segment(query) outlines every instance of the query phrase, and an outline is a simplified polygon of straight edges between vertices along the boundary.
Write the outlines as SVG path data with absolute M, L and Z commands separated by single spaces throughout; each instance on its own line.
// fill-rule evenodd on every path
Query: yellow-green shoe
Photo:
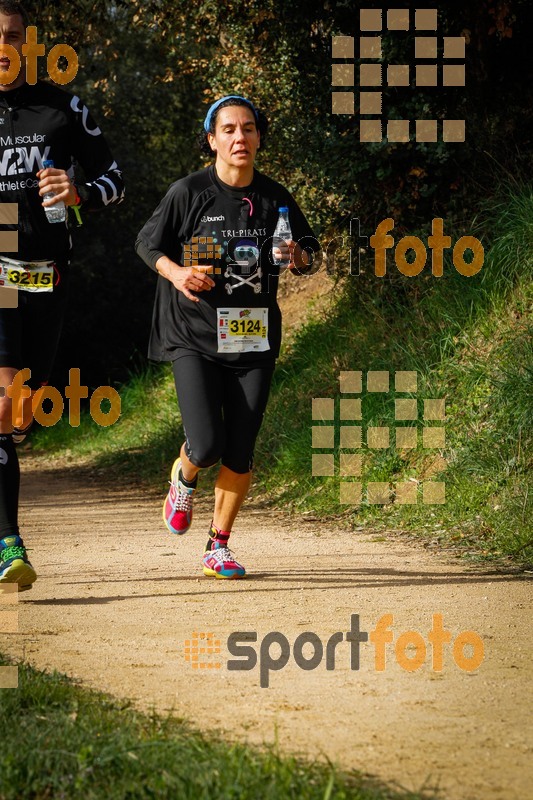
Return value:
M 28 559 L 26 553 L 22 538 L 17 535 L 9 535 L 0 540 L 0 593 L 2 585 L 9 584 L 18 584 L 19 591 L 24 591 L 32 588 L 37 576 L 35 571 Z

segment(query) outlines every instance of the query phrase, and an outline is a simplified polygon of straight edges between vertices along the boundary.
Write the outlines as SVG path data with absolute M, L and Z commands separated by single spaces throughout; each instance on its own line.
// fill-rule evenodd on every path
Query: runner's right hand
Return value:
M 206 273 L 213 273 L 213 265 L 202 265 L 191 267 L 184 267 L 172 262 L 169 258 L 162 256 L 156 263 L 156 267 L 157 271 L 171 282 L 177 290 L 182 292 L 188 299 L 194 302 L 199 302 L 199 298 L 190 293 L 195 292 L 207 291 L 215 286 L 215 281 Z

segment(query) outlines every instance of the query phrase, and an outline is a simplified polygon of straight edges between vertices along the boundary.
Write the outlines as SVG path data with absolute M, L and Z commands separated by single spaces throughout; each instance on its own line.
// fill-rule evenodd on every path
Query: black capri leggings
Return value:
M 176 388 L 186 439 L 185 448 L 187 456 L 194 465 L 202 468 L 210 466 L 221 460 L 223 465 L 237 473 L 244 474 L 252 469 L 255 443 L 262 421 L 268 398 L 274 365 L 271 361 L 259 367 L 242 369 L 224 365 L 206 359 L 199 355 L 188 355 L 179 358 L 172 363 Z

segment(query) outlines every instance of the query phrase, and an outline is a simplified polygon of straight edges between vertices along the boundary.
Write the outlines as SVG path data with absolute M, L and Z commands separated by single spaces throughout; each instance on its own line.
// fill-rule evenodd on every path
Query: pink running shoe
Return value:
M 178 534 L 185 534 L 191 526 L 193 514 L 193 496 L 196 488 L 185 486 L 179 478 L 181 463 L 181 459 L 179 458 L 174 462 L 171 474 L 170 488 L 163 506 L 163 519 L 167 528 L 171 533 Z
M 236 561 L 230 549 L 226 546 L 217 546 L 215 542 L 215 549 L 206 551 L 203 557 L 203 571 L 205 576 L 213 576 L 219 579 L 236 579 L 244 577 L 246 573 L 245 568 Z

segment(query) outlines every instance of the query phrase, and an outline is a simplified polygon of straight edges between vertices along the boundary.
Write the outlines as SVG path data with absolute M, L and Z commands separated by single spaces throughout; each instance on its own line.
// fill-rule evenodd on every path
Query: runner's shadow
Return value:
M 237 581 L 230 584 L 226 581 L 206 581 L 204 587 L 195 591 L 142 594 L 127 594 L 111 596 L 32 599 L 25 597 L 25 602 L 34 605 L 86 605 L 160 597 L 185 597 L 212 596 L 214 586 L 226 593 L 283 592 L 302 591 L 315 591 L 331 588 L 338 590 L 367 589 L 424 586 L 479 584 L 510 581 L 528 580 L 528 576 L 514 572 L 483 571 L 471 574 L 444 575 L 440 573 L 401 572 L 394 570 L 377 569 L 361 570 L 359 577 L 352 571 L 335 569 L 323 571 L 334 573 L 334 576 L 317 576 L 316 571 L 302 571 L 286 573 L 259 573 L 248 576 L 245 581 Z M 141 578 L 106 581 L 114 584 L 146 581 L 147 582 L 196 581 L 197 577 L 187 576 L 177 578 L 173 575 L 167 577 Z M 280 583 L 293 583 L 293 586 L 260 586 L 269 581 Z M 87 582 L 74 583 L 66 582 L 60 585 L 83 585 Z M 302 581 L 311 581 L 304 588 L 300 585 Z M 375 576 L 375 580 L 368 580 L 369 572 Z M 95 578 L 91 584 L 99 579 Z

